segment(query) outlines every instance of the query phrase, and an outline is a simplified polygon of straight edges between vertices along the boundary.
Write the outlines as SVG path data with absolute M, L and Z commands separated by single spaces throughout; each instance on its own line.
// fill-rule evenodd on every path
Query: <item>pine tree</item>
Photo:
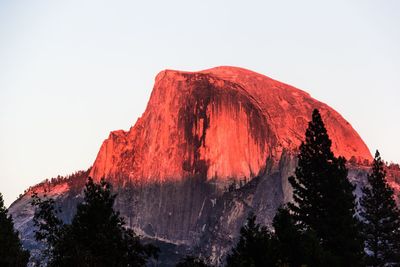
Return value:
M 312 230 L 302 231 L 287 207 L 280 207 L 278 210 L 273 220 L 274 234 L 279 261 L 279 266 L 288 266 L 292 267 L 309 266 L 324 266 L 323 258 L 326 258 L 317 238 L 315 234 Z
M 157 257 L 158 253 L 158 249 L 151 245 L 143 245 L 132 230 L 125 228 L 125 222 L 118 212 L 114 211 L 113 207 L 116 195 L 112 193 L 111 185 L 103 179 L 99 184 L 95 183 L 90 177 L 86 184 L 84 192 L 84 202 L 77 206 L 77 212 L 70 225 L 64 224 L 57 218 L 56 211 L 53 200 L 40 200 L 34 199 L 33 204 L 38 208 L 35 214 L 35 224 L 38 228 L 36 235 L 37 240 L 46 241 L 49 254 L 47 266 L 145 266 L 147 261 L 151 257 Z
M 303 228 L 317 229 L 319 223 L 321 211 L 323 210 L 322 203 L 323 196 L 320 191 L 323 183 L 329 175 L 332 161 L 334 156 L 331 150 L 331 143 L 319 113 L 318 110 L 314 110 L 311 121 L 306 132 L 306 140 L 300 145 L 300 153 L 298 156 L 298 165 L 295 171 L 295 177 L 289 177 L 289 181 L 293 188 L 293 198 L 296 205 L 289 204 L 290 209 L 293 211 L 298 222 L 302 224 Z
M 314 231 L 327 255 L 331 256 L 326 264 L 341 266 L 358 266 L 363 253 L 359 227 L 359 222 L 355 216 L 356 202 L 353 193 L 355 188 L 349 181 L 347 177 L 347 169 L 345 165 L 346 161 L 343 157 L 336 158 L 331 149 L 331 140 L 330 140 L 319 111 L 315 109 L 306 131 L 306 138 L 300 147 L 300 153 L 298 157 L 298 165 L 295 171 L 295 176 L 290 177 L 289 181 L 293 188 L 293 195 L 294 203 L 289 203 L 289 207 L 293 211 L 295 219 L 301 227 L 303 231 Z
M 282 265 L 286 265 L 294 267 L 300 266 L 307 261 L 305 261 L 304 253 L 301 251 L 303 247 L 301 243 L 301 233 L 292 216 L 287 208 L 281 207 L 283 208 L 279 208 L 273 220 L 273 226 L 275 231 L 275 235 L 277 240 L 277 248 L 279 260 Z
M 371 174 L 368 175 L 368 185 L 362 188 L 363 195 L 360 201 L 360 215 L 363 220 L 363 233 L 366 249 L 368 252 L 367 259 L 367 263 L 372 266 L 400 266 L 400 213 L 394 199 L 394 191 L 389 185 L 386 180 L 386 173 L 384 169 L 384 164 L 378 151 L 376 151 Z
M 33 219 L 34 225 L 39 230 L 35 230 L 35 239 L 45 244 L 44 248 L 39 258 L 34 259 L 37 261 L 46 262 L 52 262 L 55 252 L 54 250 L 60 240 L 63 236 L 64 232 L 64 227 L 63 222 L 59 219 L 57 215 L 61 210 L 55 208 L 55 203 L 53 199 L 47 198 L 45 194 L 43 199 L 39 198 L 38 194 L 35 191 L 32 195 L 32 206 L 36 207 Z
M 240 229 L 240 238 L 238 243 L 236 246 L 227 257 L 227 267 L 262 267 L 275 266 L 277 263 L 277 256 L 276 247 L 271 232 L 267 228 L 256 223 L 256 217 L 254 214 L 250 214 L 245 225 Z
M 12 217 L 7 214 L 8 210 L 5 208 L 2 194 L 0 192 L 0 266 L 9 267 L 7 266 L 13 267 L 26 266 L 29 260 L 30 254 L 29 252 L 23 249 L 17 232 L 14 230 L 14 226 L 13 222 Z

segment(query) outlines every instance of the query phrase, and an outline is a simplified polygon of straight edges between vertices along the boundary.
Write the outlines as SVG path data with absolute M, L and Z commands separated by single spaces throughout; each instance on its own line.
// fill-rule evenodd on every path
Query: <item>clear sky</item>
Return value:
M 113 129 L 129 129 L 143 112 L 152 89 L 155 75 L 162 69 L 199 70 L 222 65 L 240 66 L 259 72 L 302 89 L 336 109 L 352 124 L 372 151 L 378 148 L 385 160 L 400 163 L 400 0 L 323 1 L 217 1 L 12 1 L 0 0 L 0 189 L 8 206 L 26 188 L 44 179 L 88 168 L 93 162 L 102 142 Z

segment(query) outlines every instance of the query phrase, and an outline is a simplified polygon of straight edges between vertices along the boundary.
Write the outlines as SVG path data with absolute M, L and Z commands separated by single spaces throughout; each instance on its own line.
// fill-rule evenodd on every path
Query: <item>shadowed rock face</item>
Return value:
M 90 173 L 96 181 L 104 177 L 112 182 L 118 195 L 115 206 L 125 218 L 128 225 L 138 233 L 166 248 L 161 258 L 167 260 L 161 266 L 172 266 L 180 255 L 201 253 L 211 258 L 214 263 L 221 262 L 229 249 L 235 244 L 241 226 L 250 210 L 256 214 L 259 222 L 269 225 L 278 207 L 283 203 L 291 200 L 292 192 L 287 178 L 293 173 L 297 163 L 296 155 L 314 108 L 319 109 L 331 139 L 334 153 L 353 160 L 349 174 L 351 180 L 358 185 L 364 185 L 368 167 L 358 163 L 372 160 L 369 150 L 351 125 L 330 107 L 314 99 L 303 91 L 248 70 L 232 67 L 219 67 L 199 72 L 163 71 L 157 75 L 153 91 L 145 112 L 129 131 L 113 131 L 102 145 Z M 80 176 L 73 181 L 68 180 L 48 188 L 47 195 L 55 197 L 57 203 L 64 208 L 62 219 L 66 222 L 70 221 L 75 211 L 74 207 L 82 198 L 82 190 L 85 179 Z M 32 219 L 33 213 L 28 193 L 11 205 L 10 211 L 27 247 L 34 249 L 38 247 L 33 238 Z M 391 176 L 392 185 L 397 186 L 400 179 L 400 170 Z M 40 186 L 34 189 L 40 192 Z
M 232 67 L 219 67 L 199 72 L 163 71 L 157 75 L 155 85 L 148 105 L 143 115 L 128 132 L 120 131 L 112 132 L 109 137 L 103 144 L 94 163 L 91 175 L 95 180 L 104 177 L 114 180 L 118 177 L 128 178 L 136 182 L 160 182 L 180 180 L 199 175 L 207 180 L 214 179 L 221 182 L 231 179 L 251 178 L 265 171 L 267 159 L 271 159 L 277 164 L 283 150 L 296 152 L 302 140 L 313 109 L 318 107 L 325 122 L 331 139 L 334 153 L 349 158 L 353 157 L 360 161 L 372 159 L 369 150 L 357 133 L 346 120 L 330 107 L 314 99 L 308 94 L 298 89 L 271 79 L 263 75 L 243 69 Z

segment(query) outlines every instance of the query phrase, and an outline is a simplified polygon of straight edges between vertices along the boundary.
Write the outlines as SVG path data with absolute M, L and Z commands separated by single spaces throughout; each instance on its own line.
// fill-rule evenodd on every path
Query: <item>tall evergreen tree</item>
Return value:
M 292 215 L 291 215 L 289 209 L 281 207 L 278 210 L 273 220 L 273 226 L 275 230 L 275 234 L 277 242 L 277 248 L 279 260 L 282 265 L 287 265 L 292 267 L 296 267 L 300 266 L 306 262 L 305 257 L 305 253 L 301 250 L 303 250 L 303 245 L 301 241 L 301 233 L 299 229 L 298 225 L 296 225 Z
M 355 188 L 349 181 L 347 177 L 347 169 L 345 165 L 346 160 L 342 157 L 336 158 L 331 149 L 331 142 L 319 111 L 315 109 L 306 131 L 305 141 L 300 145 L 300 153 L 298 157 L 298 165 L 295 171 L 295 176 L 290 177 L 289 181 L 293 188 L 293 195 L 294 203 L 289 204 L 290 209 L 293 211 L 295 220 L 300 224 L 303 231 L 314 231 L 322 246 L 326 253 L 332 255 L 329 261 L 329 265 L 343 266 L 359 266 L 363 252 L 362 242 L 360 237 L 359 222 L 355 216 L 356 202 L 353 193 Z
M 276 266 L 277 262 L 277 256 L 276 247 L 271 232 L 267 228 L 256 223 L 256 217 L 254 214 L 250 214 L 245 225 L 240 229 L 240 240 L 236 246 L 227 257 L 227 267 L 261 267 Z
M 278 210 L 273 220 L 274 234 L 279 261 L 280 266 L 300 267 L 304 265 L 312 266 L 319 266 L 315 264 L 311 265 L 309 263 L 317 263 L 318 261 L 314 255 L 319 255 L 321 251 L 314 251 L 319 248 L 319 244 L 315 238 L 313 243 L 309 242 L 314 240 L 309 238 L 306 232 L 302 232 L 287 207 L 280 207 Z
M 14 229 L 12 217 L 7 214 L 9 211 L 5 208 L 2 194 L 0 192 L 0 266 L 9 267 L 15 267 L 26 266 L 29 260 L 30 254 L 29 252 L 23 249 L 17 232 Z
M 384 169 L 384 164 L 378 151 L 376 151 L 371 174 L 368 175 L 368 185 L 362 188 L 363 195 L 360 201 L 360 215 L 363 220 L 363 234 L 367 251 L 368 251 L 367 260 L 368 265 L 375 266 L 400 266 L 400 213 L 394 199 L 394 191 L 389 185 L 386 180 L 386 173 Z
M 288 266 L 292 267 L 309 266 L 315 267 L 320 266 L 327 266 L 327 261 L 328 257 L 322 248 L 316 235 L 313 230 L 308 230 L 302 231 L 300 227 L 296 222 L 288 207 L 280 207 L 278 210 L 273 220 L 274 234 L 279 261 L 279 266 Z
M 48 262 L 48 266 L 145 266 L 147 261 L 151 257 L 157 257 L 158 249 L 151 245 L 143 245 L 132 230 L 125 228 L 125 224 L 123 219 L 118 212 L 114 211 L 113 207 L 116 195 L 112 193 L 111 185 L 103 179 L 99 184 L 95 183 L 89 177 L 84 192 L 84 202 L 78 205 L 77 212 L 69 226 L 64 224 L 56 217 L 54 206 L 54 201 L 43 200 L 34 199 L 33 204 L 38 207 L 35 217 L 35 223 L 38 228 L 36 235 L 36 239 L 46 241 L 49 253 Z

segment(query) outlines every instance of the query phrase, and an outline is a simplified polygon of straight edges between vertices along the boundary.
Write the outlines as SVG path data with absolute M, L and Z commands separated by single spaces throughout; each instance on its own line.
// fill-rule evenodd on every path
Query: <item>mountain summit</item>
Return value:
M 308 93 L 260 74 L 245 69 L 234 67 L 218 67 L 198 72 L 187 72 L 171 70 L 162 71 L 157 75 L 149 103 L 143 115 L 129 131 L 113 131 L 103 144 L 94 163 L 91 174 L 94 179 L 107 178 L 128 178 L 135 181 L 156 182 L 179 180 L 189 176 L 200 175 L 208 180 L 213 179 L 220 181 L 243 178 L 249 179 L 265 171 L 267 160 L 278 161 L 283 151 L 296 151 L 302 140 L 313 109 L 319 109 L 326 124 L 334 153 L 349 159 L 353 156 L 357 161 L 372 160 L 371 153 L 359 135 L 345 119 L 331 107 L 314 99 Z
M 128 226 L 147 239 L 161 247 L 160 266 L 172 266 L 184 255 L 205 255 L 214 263 L 221 263 L 232 246 L 236 244 L 239 231 L 250 211 L 256 214 L 259 223 L 270 225 L 278 207 L 292 199 L 292 189 L 287 180 L 296 167 L 298 148 L 303 140 L 313 109 L 319 109 L 331 139 L 333 152 L 350 160 L 349 169 L 349 179 L 359 187 L 365 182 L 372 157 L 366 145 L 354 129 L 342 116 L 329 106 L 316 100 L 304 91 L 248 70 L 234 67 L 219 67 L 197 72 L 166 70 L 158 73 L 148 105 L 142 116 L 129 131 L 113 131 L 102 145 L 92 168 L 85 172 L 79 172 L 67 178 L 57 178 L 34 186 L 10 206 L 9 213 L 14 217 L 15 227 L 20 231 L 25 247 L 40 255 L 39 246 L 34 239 L 32 218 L 33 214 L 30 195 L 34 191 L 53 198 L 62 210 L 61 219 L 70 222 L 75 212 L 76 204 L 82 201 L 82 190 L 89 173 L 98 182 L 103 176 L 112 183 L 117 195 L 115 206 L 124 218 Z M 400 170 L 387 172 L 391 184 L 399 192 Z

